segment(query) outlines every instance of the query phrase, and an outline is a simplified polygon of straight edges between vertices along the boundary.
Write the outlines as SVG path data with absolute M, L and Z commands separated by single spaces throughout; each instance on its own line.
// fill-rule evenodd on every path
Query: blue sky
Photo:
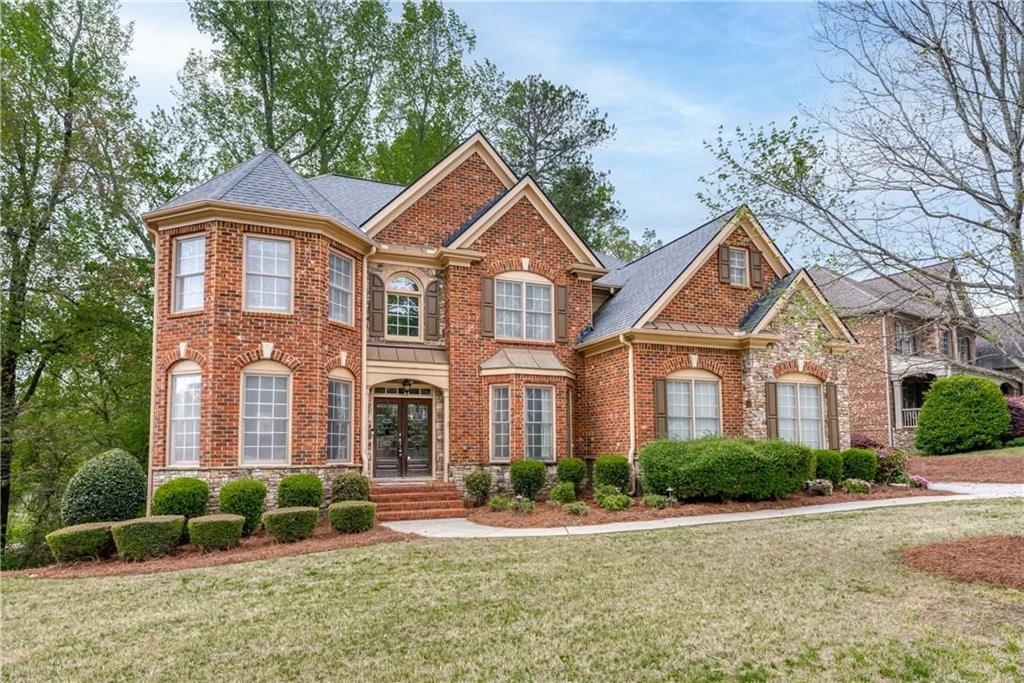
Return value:
M 606 112 L 619 131 L 615 139 L 595 154 L 598 167 L 609 171 L 633 232 L 652 226 L 663 240 L 674 238 L 706 220 L 708 212 L 697 200 L 698 177 L 716 167 L 702 141 L 715 137 L 717 129 L 787 120 L 801 104 L 813 106 L 826 96 L 827 86 L 818 73 L 825 58 L 811 39 L 815 6 L 791 3 L 774 4 L 450 3 L 478 35 L 476 58 L 488 58 L 511 78 L 537 73 L 588 92 L 593 104 Z M 127 67 L 139 79 L 138 102 L 141 111 L 173 104 L 172 86 L 190 48 L 209 49 L 209 41 L 192 27 L 185 3 L 124 3 L 122 17 L 135 23 L 135 45 Z

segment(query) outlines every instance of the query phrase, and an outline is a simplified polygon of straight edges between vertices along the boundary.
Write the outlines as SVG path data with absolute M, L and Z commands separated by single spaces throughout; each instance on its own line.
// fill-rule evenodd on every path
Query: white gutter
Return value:
M 636 428 L 635 383 L 634 360 L 634 348 L 632 342 L 628 340 L 625 335 L 619 334 L 619 341 L 627 347 L 628 351 L 628 374 L 629 416 L 629 439 L 630 443 L 627 457 L 630 467 L 631 476 L 633 477 L 633 490 L 636 490 L 635 458 L 636 450 Z
M 368 259 L 377 252 L 377 246 L 371 246 L 369 253 L 364 255 L 362 261 L 362 283 L 363 303 L 362 312 L 361 369 L 362 400 L 361 405 L 361 450 L 362 472 L 364 476 L 370 477 L 369 464 L 369 459 L 367 451 L 369 427 L 368 414 L 369 388 L 367 384 L 367 345 L 368 325 L 366 312 L 368 308 Z

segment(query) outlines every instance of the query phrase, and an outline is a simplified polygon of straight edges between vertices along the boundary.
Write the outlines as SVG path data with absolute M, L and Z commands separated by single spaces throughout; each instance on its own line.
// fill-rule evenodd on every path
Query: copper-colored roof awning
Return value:
M 575 374 L 550 350 L 541 350 L 517 348 L 503 348 L 480 364 L 481 375 L 522 374 L 563 376 L 571 377 Z
M 367 361 L 423 363 L 445 365 L 449 362 L 446 350 L 439 348 L 386 345 L 377 345 L 367 344 Z

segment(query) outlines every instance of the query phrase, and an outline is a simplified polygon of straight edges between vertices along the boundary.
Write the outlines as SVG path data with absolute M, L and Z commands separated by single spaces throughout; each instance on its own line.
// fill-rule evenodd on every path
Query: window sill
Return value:
M 530 340 L 511 338 L 494 337 L 495 341 L 502 344 L 515 344 L 537 346 L 545 346 L 550 347 L 555 346 L 560 343 L 567 344 L 570 342 L 543 341 L 541 340 Z
M 205 308 L 199 308 L 197 309 L 192 309 L 180 311 L 172 311 L 167 314 L 167 319 L 175 319 L 202 316 L 205 312 Z
M 267 311 L 259 310 L 243 309 L 241 314 L 245 317 L 257 317 L 280 318 L 294 318 L 294 312 L 292 311 L 285 312 L 281 311 Z

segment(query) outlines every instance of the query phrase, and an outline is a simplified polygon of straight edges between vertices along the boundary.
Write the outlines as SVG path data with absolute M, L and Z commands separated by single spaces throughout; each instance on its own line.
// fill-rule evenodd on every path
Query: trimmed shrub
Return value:
M 1007 407 L 1011 418 L 1011 427 L 1009 435 L 1011 439 L 1020 439 L 1024 438 L 1024 396 L 1006 396 Z
M 908 483 L 911 488 L 916 488 L 929 489 L 931 486 L 931 481 L 924 477 L 919 475 L 910 475 L 908 478 Z
M 224 484 L 219 491 L 219 510 L 223 513 L 242 515 L 245 519 L 245 524 L 243 528 L 243 535 L 248 536 L 258 529 L 260 524 L 268 488 L 263 482 L 253 479 L 240 479 Z
M 594 464 L 594 481 L 595 487 L 601 485 L 610 485 L 616 487 L 620 492 L 628 489 L 630 480 L 630 466 L 626 457 L 614 454 L 607 454 L 597 458 Z
M 814 451 L 816 465 L 815 466 L 815 477 L 818 479 L 825 479 L 830 481 L 833 485 L 837 485 L 843 479 L 843 461 L 842 454 L 838 451 L 826 449 L 820 449 Z
M 510 475 L 513 491 L 517 494 L 531 500 L 540 492 L 546 483 L 546 468 L 543 462 L 535 460 L 520 460 L 512 463 L 510 467 Z
M 607 484 L 600 484 L 595 487 L 594 492 L 594 499 L 599 506 L 604 497 L 620 493 L 620 491 L 614 486 Z
M 94 522 L 62 528 L 46 534 L 45 539 L 53 555 L 57 562 L 64 563 L 107 557 L 113 552 L 114 546 L 111 531 L 111 522 Z
M 241 515 L 221 513 L 194 517 L 187 522 L 189 539 L 192 544 L 203 550 L 227 549 L 237 546 L 241 537 L 246 519 Z
M 917 448 L 925 453 L 939 455 L 995 448 L 1001 445 L 1011 429 L 1010 412 L 997 384 L 989 379 L 959 375 L 936 379 L 926 394 L 924 403 L 920 411 L 915 440 Z
M 612 494 L 603 496 L 599 504 L 601 508 L 607 511 L 621 511 L 630 508 L 630 498 L 626 494 L 617 492 Z
M 373 527 L 376 515 L 376 504 L 366 501 L 343 501 L 329 505 L 328 516 L 332 528 L 339 533 L 358 533 L 366 531 Z
M 267 532 L 271 537 L 280 542 L 293 542 L 309 538 L 313 533 L 319 518 L 319 508 L 311 506 L 296 506 L 276 509 L 263 513 L 262 520 Z
M 877 466 L 874 481 L 883 484 L 889 484 L 906 480 L 909 458 L 907 454 L 897 449 L 884 448 L 877 451 Z
M 578 495 L 583 490 L 586 477 L 586 464 L 581 458 L 565 458 L 557 462 L 557 478 L 559 482 L 571 482 L 574 486 L 574 493 Z
M 674 506 L 679 502 L 674 497 L 656 494 L 648 494 L 643 497 L 643 502 L 646 507 L 658 509 L 663 509 Z
M 187 521 L 191 518 L 205 515 L 207 511 L 209 498 L 209 487 L 204 481 L 194 477 L 182 477 L 165 482 L 154 493 L 152 503 L 152 515 L 181 515 L 185 517 L 187 530 Z
M 878 456 L 874 451 L 861 448 L 851 448 L 842 452 L 843 474 L 843 479 L 859 479 L 867 481 L 874 481 L 878 466 Z
M 494 496 L 487 502 L 492 511 L 504 511 L 510 509 L 512 503 L 511 499 L 505 496 Z
M 534 501 L 526 498 L 518 498 L 512 500 L 508 508 L 516 512 L 531 512 L 535 509 L 535 505 Z
M 346 472 L 336 476 L 331 480 L 330 495 L 330 502 L 335 503 L 345 501 L 369 501 L 369 478 L 357 472 Z
M 143 560 L 168 554 L 174 551 L 178 545 L 183 533 L 185 521 L 183 515 L 164 515 L 138 518 L 112 524 L 111 531 L 118 556 L 126 560 Z
M 314 474 L 292 474 L 282 478 L 278 485 L 277 492 L 277 508 L 308 507 L 319 508 L 323 501 L 323 484 L 320 478 Z
M 832 495 L 834 491 L 834 487 L 832 481 L 828 479 L 814 479 L 806 482 L 806 490 L 813 495 L 828 496 Z
M 847 478 L 841 483 L 841 487 L 848 493 L 867 494 L 871 492 L 871 484 L 866 480 L 854 478 Z
M 67 485 L 61 505 L 61 521 L 66 526 L 78 525 L 93 522 L 112 522 L 135 518 L 144 513 L 147 494 L 147 478 L 145 472 L 136 459 L 124 450 L 114 449 L 105 452 L 85 462 L 71 478 Z
M 645 491 L 653 493 L 671 493 L 678 498 L 747 499 L 762 500 L 782 497 L 801 490 L 806 481 L 814 477 L 815 458 L 812 451 L 805 447 L 776 440 L 761 442 L 728 438 L 705 438 L 691 441 L 660 440 L 649 443 L 642 450 L 639 457 Z
M 571 515 L 580 516 L 586 515 L 588 510 L 585 502 L 581 501 L 573 501 L 575 502 L 568 503 L 563 506 L 563 509 Z
M 576 498 L 576 491 L 574 482 L 570 481 L 563 481 L 553 486 L 549 494 L 549 500 L 557 503 L 564 504 L 573 502 Z
M 887 446 L 884 443 L 865 434 L 855 432 L 851 434 L 851 447 L 856 448 L 863 448 L 873 450 L 878 450 Z
M 1018 437 L 1011 439 L 1004 444 L 1005 447 L 1011 448 L 1015 448 L 1024 447 L 1024 437 Z
M 483 470 L 479 470 L 467 474 L 465 478 L 465 484 L 466 490 L 473 504 L 477 506 L 483 505 L 487 500 L 492 483 L 492 477 L 489 471 Z

